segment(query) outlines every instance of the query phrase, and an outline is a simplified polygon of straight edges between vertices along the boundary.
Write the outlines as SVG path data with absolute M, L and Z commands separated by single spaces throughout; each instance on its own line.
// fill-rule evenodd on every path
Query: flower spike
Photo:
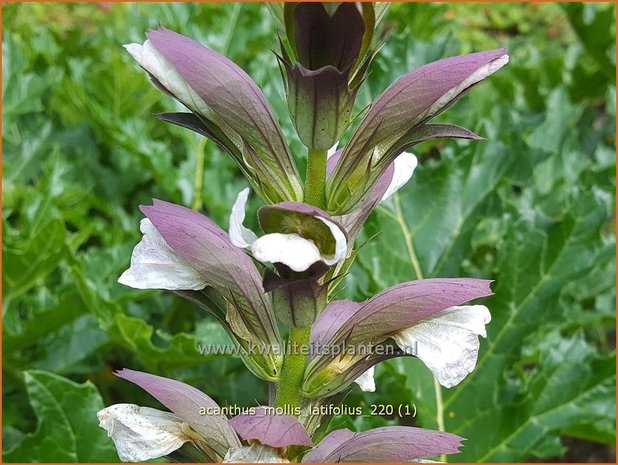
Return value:
M 118 282 L 138 289 L 166 289 L 198 306 L 223 326 L 241 359 L 253 374 L 269 382 L 268 406 L 250 407 L 230 420 L 210 396 L 180 381 L 126 369 L 115 374 L 147 391 L 170 411 L 163 411 L 131 404 L 116 404 L 98 411 L 100 423 L 114 442 L 122 461 L 139 461 L 165 457 L 174 461 L 254 463 L 430 462 L 432 457 L 459 452 L 463 438 L 449 433 L 405 426 L 387 426 L 356 433 L 346 429 L 330 431 L 329 422 L 346 395 L 357 386 L 364 392 L 376 391 L 375 365 L 398 356 L 416 356 L 427 366 L 442 387 L 457 386 L 476 366 L 480 342 L 492 317 L 488 308 L 473 301 L 491 295 L 490 280 L 466 278 L 422 279 L 395 285 L 362 302 L 332 299 L 359 251 L 353 244 L 374 207 L 390 198 L 411 179 L 420 161 L 408 149 L 419 143 L 439 138 L 482 139 L 476 133 L 452 124 L 430 124 L 430 120 L 510 60 L 505 48 L 443 59 L 408 72 L 371 103 L 343 148 L 336 150 L 352 121 L 356 96 L 383 37 L 378 28 L 388 4 L 365 2 L 288 2 L 268 6 L 276 22 L 281 49 L 277 57 L 284 82 L 289 113 L 300 140 L 308 149 L 304 187 L 278 121 L 260 89 L 238 65 L 195 41 L 164 28 L 148 32 L 146 42 L 124 46 L 159 89 L 186 106 L 187 112 L 157 114 L 163 120 L 211 139 L 234 159 L 250 186 L 239 193 L 229 216 L 229 233 L 197 211 L 159 200 L 140 208 L 146 217 L 139 223 L 143 238 L 133 250 L 130 265 Z M 245 228 L 245 209 L 252 188 L 264 203 L 256 214 L 262 233 Z M 288 339 L 283 345 L 279 327 Z

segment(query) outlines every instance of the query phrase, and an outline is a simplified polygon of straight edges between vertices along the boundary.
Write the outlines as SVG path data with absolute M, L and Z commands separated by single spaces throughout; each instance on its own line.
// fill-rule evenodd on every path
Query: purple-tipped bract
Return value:
M 288 415 L 280 415 L 268 413 L 264 407 L 257 407 L 254 414 L 241 414 L 228 421 L 232 425 L 240 437 L 245 440 L 257 440 L 262 444 L 277 448 L 295 445 L 302 446 L 312 446 L 312 441 L 304 427 L 295 417 Z
M 221 414 L 217 415 L 200 415 L 200 409 L 212 408 L 219 409 L 218 404 L 205 394 L 199 390 L 182 382 L 142 372 L 126 369 L 117 371 L 116 375 L 139 386 L 150 394 L 181 419 L 186 422 L 201 436 L 205 439 L 209 447 L 223 458 L 230 447 L 240 447 L 240 443 L 235 432 L 229 425 L 225 416 Z
M 308 455 L 304 457 L 303 462 L 325 462 L 329 463 L 348 462 L 404 462 L 446 454 L 458 453 L 462 438 L 453 434 L 412 427 L 398 426 L 389 426 L 358 433 L 345 429 L 334 431 L 325 437 Z

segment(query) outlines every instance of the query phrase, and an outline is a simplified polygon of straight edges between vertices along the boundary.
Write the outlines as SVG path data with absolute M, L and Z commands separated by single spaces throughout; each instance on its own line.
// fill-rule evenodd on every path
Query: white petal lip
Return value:
M 322 259 L 319 250 L 313 241 L 303 238 L 297 234 L 291 234 L 271 233 L 258 238 L 251 246 L 251 254 L 259 261 L 273 263 L 279 262 L 284 264 L 294 271 L 299 272 L 305 271 L 314 263 Z
M 322 256 L 321 259 L 328 265 L 333 265 L 341 261 L 346 258 L 348 253 L 346 236 L 341 229 L 334 223 L 326 219 L 316 216 L 314 217 L 324 223 L 329 229 L 335 240 L 335 253 L 331 256 Z
M 385 201 L 407 183 L 411 178 L 418 164 L 417 158 L 414 154 L 407 152 L 402 152 L 394 161 L 394 172 L 393 177 L 386 191 L 381 199 L 381 202 Z
M 164 456 L 176 450 L 190 440 L 182 431 L 182 421 L 172 413 L 146 407 L 142 407 L 132 404 L 116 404 L 97 412 L 101 427 L 105 429 L 116 445 L 119 458 L 126 462 L 139 462 Z
M 192 290 L 199 290 L 206 287 L 206 283 L 196 270 L 195 270 L 172 250 L 152 223 L 146 218 L 140 221 L 140 229 L 143 235 L 142 239 L 135 247 L 132 253 L 130 268 L 121 275 L 117 282 L 130 287 L 140 289 Z
M 206 114 L 210 111 L 204 101 L 203 101 L 180 75 L 175 68 L 154 46 L 148 39 L 142 45 L 135 43 L 123 45 L 129 54 L 135 59 L 138 64 L 154 77 L 171 93 L 180 101 L 189 108 L 199 113 Z
M 270 233 L 258 238 L 255 233 L 244 226 L 245 210 L 250 188 L 245 188 L 238 195 L 231 212 L 229 222 L 229 233 L 231 242 L 237 247 L 250 250 L 255 259 L 264 263 L 283 263 L 294 271 L 299 272 L 305 271 L 314 263 L 322 261 L 328 265 L 332 265 L 346 258 L 348 252 L 346 235 L 335 223 L 320 217 L 315 217 L 328 227 L 335 240 L 335 253 L 330 256 L 322 255 L 314 242 L 294 233 Z
M 265 445 L 255 443 L 251 445 L 229 450 L 222 463 L 290 463 L 289 460 L 283 458 L 278 455 L 276 449 Z
M 245 210 L 250 189 L 245 187 L 238 195 L 231 211 L 229 223 L 229 233 L 231 242 L 236 246 L 242 248 L 250 248 L 252 243 L 257 240 L 257 235 L 243 225 L 245 217 Z
M 411 327 L 397 333 L 392 337 L 402 349 L 414 347 L 416 354 L 434 374 L 442 386 L 449 388 L 458 384 L 475 368 L 479 349 L 479 336 L 486 337 L 485 325 L 490 322 L 491 316 L 487 307 L 480 305 L 471 306 L 457 306 L 449 308 Z
M 354 381 L 359 385 L 361 390 L 365 392 L 375 392 L 376 388 L 374 377 L 375 367 L 371 367 Z

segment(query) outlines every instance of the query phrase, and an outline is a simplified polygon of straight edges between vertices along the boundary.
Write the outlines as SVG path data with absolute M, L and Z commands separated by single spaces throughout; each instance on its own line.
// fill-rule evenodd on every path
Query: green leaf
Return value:
M 608 5 L 604 5 L 600 7 L 593 7 L 584 3 L 562 3 L 560 5 L 564 10 L 571 25 L 581 41 L 586 51 L 598 64 L 604 74 L 611 82 L 615 82 L 615 77 L 616 65 L 614 57 L 616 53 L 608 53 L 615 41 L 615 10 Z
M 466 416 L 459 426 L 450 430 L 459 433 L 464 427 L 470 446 L 456 459 L 464 461 L 471 456 L 482 462 L 495 462 L 516 461 L 523 457 L 536 456 L 540 457 L 547 456 L 544 448 L 549 439 L 557 441 L 560 433 L 594 424 L 596 431 L 605 430 L 605 438 L 588 434 L 588 439 L 599 442 L 606 438 L 610 444 L 615 440 L 611 432 L 615 423 L 615 356 L 600 357 L 580 334 L 567 339 L 555 333 L 545 337 L 540 345 L 538 365 L 524 376 L 517 395 L 511 402 L 477 411 Z M 496 423 L 497 414 L 501 420 L 498 427 Z M 503 390 L 496 392 L 499 400 Z M 483 450 L 478 449 L 483 443 Z
M 32 407 L 38 417 L 38 425 L 35 431 L 26 435 L 24 439 L 13 449 L 2 455 L 5 462 L 117 462 L 118 460 L 113 443 L 107 436 L 104 430 L 99 427 L 96 413 L 104 407 L 102 400 L 96 388 L 89 382 L 79 384 L 57 375 L 42 371 L 32 370 L 24 372 L 24 379 Z
M 598 355 L 579 335 L 560 343 L 565 353 L 549 344 L 556 337 L 543 332 L 544 325 L 552 326 L 559 322 L 565 303 L 560 297 L 566 287 L 595 268 L 597 262 L 609 259 L 597 241 L 599 230 L 607 219 L 603 200 L 583 193 L 573 212 L 556 221 L 549 221 L 540 214 L 518 220 L 499 247 L 496 295 L 487 302 L 492 310 L 493 322 L 489 325 L 487 347 L 480 354 L 476 369 L 456 388 L 445 393 L 444 402 L 447 430 L 468 438 L 467 446 L 456 460 L 519 461 L 537 453 L 536 446 L 541 439 L 560 434 L 561 430 L 603 420 L 610 421 L 615 410 L 592 409 L 595 405 L 611 403 L 615 374 L 612 370 L 614 362 Z M 522 344 L 537 331 L 540 355 L 538 359 L 537 376 L 528 378 L 526 358 L 522 358 Z M 500 427 L 495 427 L 496 418 L 501 418 Z M 598 367 L 591 371 L 591 365 Z
M 5 263 L 3 270 L 3 289 L 5 289 L 5 298 L 14 298 L 37 284 L 45 276 L 56 267 L 65 254 L 64 243 L 66 232 L 63 222 L 56 219 L 52 219 L 36 231 L 31 238 L 22 238 L 19 244 L 8 244 L 3 241 L 3 256 Z
M 172 336 L 161 330 L 156 330 L 156 336 L 163 342 L 159 344 L 153 343 L 154 328 L 142 320 L 122 314 L 118 314 L 108 331 L 111 338 L 131 351 L 149 371 L 157 372 L 163 367 L 169 369 L 188 364 L 197 364 L 216 356 L 205 356 L 200 354 L 198 346 L 199 341 L 191 334 L 181 333 Z
M 40 111 L 43 109 L 41 97 L 51 83 L 47 80 L 38 78 L 34 73 L 26 72 L 28 65 L 28 58 L 25 46 L 16 42 L 15 37 L 11 33 L 3 35 L 2 59 L 2 73 L 5 78 L 2 83 L 3 109 L 3 125 L 14 123 L 15 118 L 19 115 Z M 48 76 L 51 82 L 51 71 Z
M 67 296 L 61 296 L 58 303 L 52 308 L 43 312 L 33 314 L 31 318 L 20 318 L 20 331 L 12 331 L 4 325 L 3 328 L 3 344 L 15 351 L 20 351 L 35 344 L 46 335 L 57 330 L 75 319 L 84 312 L 79 300 L 76 295 L 71 295 Z M 11 317 L 18 311 L 11 306 L 7 310 L 5 317 L 13 318 Z M 18 314 L 14 317 L 19 318 Z

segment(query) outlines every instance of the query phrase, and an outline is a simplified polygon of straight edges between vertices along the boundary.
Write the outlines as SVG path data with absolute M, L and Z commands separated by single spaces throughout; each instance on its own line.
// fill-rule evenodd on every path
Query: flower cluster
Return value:
M 275 117 L 260 89 L 238 65 L 194 41 L 164 28 L 149 32 L 145 43 L 125 46 L 156 86 L 182 103 L 190 111 L 157 115 L 163 120 L 187 128 L 213 140 L 234 159 L 263 204 L 257 213 L 262 235 L 243 226 L 250 188 L 241 191 L 231 209 L 228 233 L 199 212 L 160 200 L 143 207 L 142 237 L 118 282 L 138 289 L 166 289 L 202 307 L 225 328 L 247 368 L 257 377 L 276 384 L 275 406 L 295 411 L 295 415 L 278 415 L 262 406 L 252 415 L 242 414 L 228 420 L 225 415 L 200 414 L 201 408 L 217 406 L 207 395 L 180 382 L 126 369 L 117 375 L 142 387 L 169 409 L 171 413 L 129 404 L 116 404 L 99 412 L 100 422 L 115 442 L 121 460 L 140 461 L 181 452 L 192 461 L 263 462 L 305 461 L 310 462 L 408 461 L 457 452 L 461 438 L 447 433 L 408 427 L 384 427 L 360 433 L 343 430 L 332 431 L 316 445 L 312 439 L 323 419 L 316 407 L 337 405 L 356 384 L 366 391 L 376 390 L 373 374 L 375 364 L 397 356 L 417 356 L 444 387 L 453 387 L 475 368 L 479 344 L 491 315 L 484 305 L 465 305 L 475 299 L 491 295 L 489 280 L 465 278 L 422 279 L 393 286 L 365 301 L 333 300 L 333 288 L 344 276 L 355 257 L 355 239 L 372 210 L 411 179 L 418 159 L 406 150 L 423 141 L 441 137 L 480 139 L 475 133 L 452 124 L 429 124 L 429 120 L 509 61 L 506 50 L 500 49 L 444 59 L 421 67 L 401 77 L 373 102 L 343 148 L 335 150 L 343 133 L 349 128 L 356 95 L 379 45 L 376 32 L 385 7 L 370 3 L 289 3 L 269 6 L 279 29 L 281 52 L 278 56 L 286 84 L 289 111 L 300 138 L 308 148 L 307 173 L 303 183 Z M 329 350 L 317 352 L 289 351 L 291 342 L 296 346 L 397 348 L 389 351 Z M 253 351 L 254 346 L 285 349 Z

